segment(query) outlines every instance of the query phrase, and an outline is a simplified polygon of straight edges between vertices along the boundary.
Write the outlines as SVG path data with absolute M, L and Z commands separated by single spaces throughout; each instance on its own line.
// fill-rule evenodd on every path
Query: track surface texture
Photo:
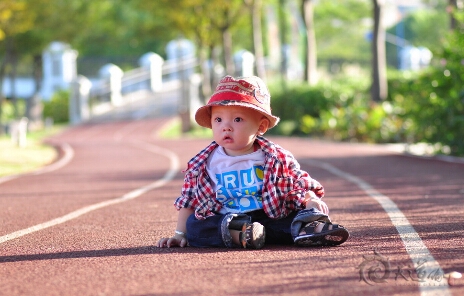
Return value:
M 48 140 L 60 150 L 61 163 L 53 168 L 0 181 L 0 295 L 464 295 L 464 279 L 449 284 L 446 275 L 453 271 L 464 272 L 464 210 L 464 164 L 412 157 L 390 152 L 383 146 L 329 142 L 310 139 L 270 137 L 274 142 L 293 152 L 303 168 L 324 185 L 332 220 L 348 228 L 352 237 L 339 247 L 302 248 L 287 246 L 266 245 L 262 250 L 187 248 L 156 248 L 155 244 L 160 237 L 172 236 L 178 215 L 172 203 L 179 194 L 187 161 L 211 140 L 186 138 L 175 140 L 160 139 L 155 134 L 170 118 L 151 119 L 110 121 L 76 126 Z

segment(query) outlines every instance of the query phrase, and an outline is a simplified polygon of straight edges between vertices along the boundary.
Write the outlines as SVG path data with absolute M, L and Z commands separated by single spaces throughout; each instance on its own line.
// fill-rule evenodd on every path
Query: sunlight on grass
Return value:
M 167 125 L 163 127 L 161 131 L 157 134 L 160 138 L 169 139 L 177 139 L 182 137 L 197 138 L 212 138 L 212 130 L 207 128 L 201 127 L 195 124 L 192 129 L 192 130 L 188 132 L 183 134 L 181 131 L 181 122 L 179 118 L 176 118 L 168 123 Z
M 63 129 L 62 125 L 45 130 L 29 133 L 27 137 L 27 143 L 25 147 L 19 147 L 14 143 L 12 141 L 10 136 L 6 135 L 0 136 L 0 177 L 24 173 L 33 171 L 45 165 L 52 163 L 57 158 L 57 152 L 53 147 L 43 144 L 42 141 L 47 137 L 57 133 Z

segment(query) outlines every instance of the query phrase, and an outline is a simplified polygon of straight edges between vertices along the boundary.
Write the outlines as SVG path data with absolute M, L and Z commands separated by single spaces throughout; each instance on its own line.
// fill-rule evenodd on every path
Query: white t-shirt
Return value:
M 219 147 L 212 152 L 207 161 L 207 171 L 214 183 L 213 187 L 216 193 L 216 199 L 223 204 L 220 213 L 243 213 L 252 211 L 262 209 L 263 166 L 265 157 L 264 152 L 260 149 L 250 154 L 238 156 L 228 156 L 223 149 L 223 147 Z

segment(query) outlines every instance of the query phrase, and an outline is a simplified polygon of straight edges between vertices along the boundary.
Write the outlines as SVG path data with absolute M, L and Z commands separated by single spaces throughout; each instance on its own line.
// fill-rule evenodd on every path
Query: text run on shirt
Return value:
M 217 179 L 217 184 L 216 199 L 223 204 L 224 209 L 226 212 L 241 213 L 262 209 L 262 199 L 263 175 L 263 166 L 257 166 L 255 165 L 247 169 L 231 170 L 215 175 Z

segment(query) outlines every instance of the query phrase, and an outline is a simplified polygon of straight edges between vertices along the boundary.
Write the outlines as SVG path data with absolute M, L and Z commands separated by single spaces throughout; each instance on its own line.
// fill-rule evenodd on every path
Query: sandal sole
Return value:
M 349 237 L 349 232 L 345 229 L 335 229 L 335 230 L 322 233 L 313 234 L 309 235 L 302 235 L 296 238 L 294 242 L 298 246 L 304 247 L 313 246 L 334 246 L 339 245 L 345 242 Z

